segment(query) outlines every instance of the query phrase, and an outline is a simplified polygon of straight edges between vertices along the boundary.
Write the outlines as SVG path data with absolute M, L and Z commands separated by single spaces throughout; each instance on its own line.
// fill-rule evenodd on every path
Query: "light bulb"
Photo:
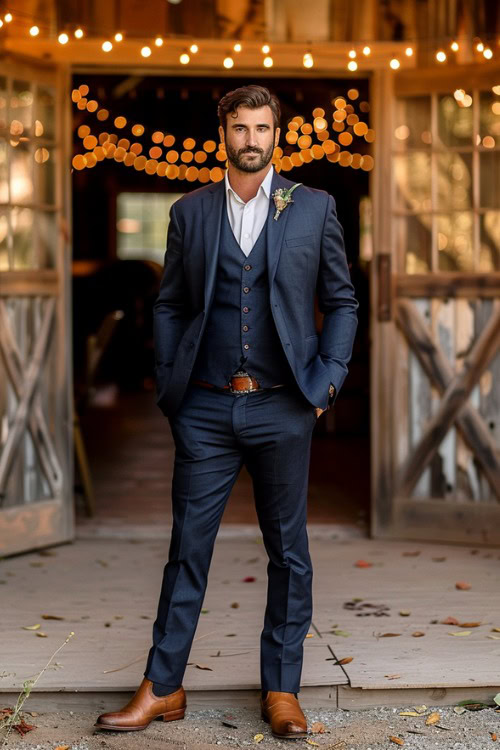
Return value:
M 363 49 L 363 54 L 366 56 L 370 55 L 371 51 L 371 49 L 367 44 Z
M 457 42 L 455 41 L 453 41 L 450 46 L 453 51 L 455 52 L 459 50 L 459 46 Z
M 446 54 L 443 50 L 439 50 L 436 54 L 436 57 L 437 61 L 441 62 L 445 62 L 446 60 Z
M 486 48 L 483 52 L 483 56 L 487 59 L 491 59 L 493 57 L 493 53 L 491 49 L 490 48 Z
M 242 47 L 241 43 L 235 43 L 233 48 L 235 52 L 240 52 L 242 49 Z
M 409 57 L 411 57 L 413 54 L 413 48 L 411 47 L 407 47 L 405 50 L 405 54 Z
M 264 54 L 268 54 L 270 51 L 270 47 L 268 44 L 264 44 L 261 49 L 261 50 Z
M 224 59 L 223 64 L 226 69 L 229 69 L 233 67 L 234 63 L 233 59 L 229 56 Z
M 192 44 L 191 45 L 189 49 L 194 54 L 198 52 L 199 50 L 198 44 L 194 43 Z
M 115 41 L 117 42 L 121 42 L 123 39 L 123 35 L 121 32 L 117 32 L 114 36 Z
M 263 65 L 267 68 L 269 68 L 273 66 L 273 58 L 269 56 L 266 56 L 263 61 Z
M 482 52 L 483 52 L 484 48 L 484 44 L 481 42 L 479 42 L 476 46 L 477 51 Z
M 398 59 L 396 58 L 392 58 L 389 64 L 392 69 L 396 70 L 400 67 L 400 63 Z
M 159 47 L 163 46 L 164 41 L 163 41 L 162 37 L 158 36 L 155 40 L 155 44 L 158 48 Z
M 312 68 L 314 64 L 314 61 L 311 53 L 309 52 L 304 54 L 303 59 L 303 63 L 304 67 L 308 68 Z
M 38 26 L 35 25 L 30 28 L 29 32 L 32 37 L 37 37 L 40 31 Z
M 356 52 L 354 49 L 351 49 L 348 54 L 349 58 L 353 59 L 357 57 Z
M 104 52 L 108 52 L 112 50 L 113 45 L 112 44 L 110 41 L 104 41 L 102 45 L 102 49 Z
M 69 40 L 69 38 L 67 33 L 63 32 L 64 33 L 59 34 L 58 39 L 59 43 L 63 45 L 67 43 Z
M 141 55 L 145 58 L 149 57 L 151 54 L 151 48 L 148 46 L 144 46 L 141 50 Z
M 186 53 L 182 53 L 179 58 L 180 62 L 185 65 L 189 63 L 190 61 L 190 56 Z
M 350 60 L 347 65 L 347 68 L 351 71 L 356 71 L 358 67 L 358 65 L 356 61 L 354 60 Z
M 5 22 L 10 23 L 13 19 L 13 17 L 11 13 L 9 12 L 10 13 L 6 13 L 4 17 Z
M 74 36 L 79 39 L 81 39 L 84 35 L 83 29 L 79 28 L 77 28 L 74 32 Z

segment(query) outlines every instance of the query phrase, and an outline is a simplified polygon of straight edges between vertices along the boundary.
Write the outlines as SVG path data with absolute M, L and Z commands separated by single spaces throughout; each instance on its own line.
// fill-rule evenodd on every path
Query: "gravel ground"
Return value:
M 170 723 L 154 722 L 144 731 L 126 733 L 95 731 L 93 726 L 96 716 L 89 713 L 55 712 L 39 713 L 34 716 L 28 711 L 23 714 L 27 723 L 36 724 L 36 728 L 22 737 L 12 730 L 6 745 L 2 744 L 5 733 L 0 733 L 0 749 L 7 750 L 108 750 L 118 749 L 143 750 L 160 747 L 164 750 L 228 750 L 232 748 L 258 747 L 264 749 L 321 747 L 325 750 L 390 750 L 402 745 L 411 750 L 479 750 L 494 749 L 497 735 L 500 750 L 500 709 L 489 708 L 457 714 L 453 708 L 426 708 L 425 712 L 416 716 L 400 716 L 400 711 L 415 711 L 415 707 L 379 708 L 356 712 L 341 710 L 305 710 L 310 732 L 308 739 L 288 741 L 273 738 L 266 723 L 262 721 L 256 708 L 187 710 L 185 720 Z M 432 712 L 439 712 L 438 724 L 427 726 L 426 721 Z M 324 724 L 325 733 L 311 733 L 315 721 Z M 232 724 L 235 728 L 226 726 L 222 722 Z

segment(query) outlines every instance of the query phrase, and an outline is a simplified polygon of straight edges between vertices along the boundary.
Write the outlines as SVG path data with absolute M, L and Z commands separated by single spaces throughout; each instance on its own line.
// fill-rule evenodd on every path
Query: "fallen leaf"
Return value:
M 468 630 L 469 631 L 466 630 L 462 631 L 454 632 L 450 632 L 447 634 L 454 636 L 468 636 L 472 634 L 472 631 Z
M 466 712 L 466 711 L 465 707 L 461 706 L 455 706 L 454 709 L 453 709 L 456 714 L 460 715 Z
M 414 708 L 416 712 L 420 715 L 424 714 L 427 710 L 427 706 L 426 705 L 422 705 L 420 706 L 415 706 Z
M 369 568 L 373 566 L 373 563 L 367 561 L 360 559 L 362 560 L 357 560 L 354 564 L 355 567 L 362 568 Z
M 468 590 L 471 588 L 471 584 L 466 582 L 460 581 L 462 582 L 457 582 L 455 585 L 456 589 L 461 590 Z
M 402 553 L 402 556 L 409 557 L 416 557 L 420 555 L 421 553 L 420 549 L 415 551 L 406 551 Z
M 312 724 L 311 728 L 311 732 L 314 734 L 324 733 L 326 732 L 326 728 L 324 724 L 321 722 L 317 721 Z
M 446 561 L 447 558 L 445 557 L 434 557 L 433 556 L 432 561 L 437 562 L 442 562 Z
M 350 601 L 348 601 L 343 604 L 343 608 L 352 611 L 356 611 L 356 617 L 377 616 L 389 616 L 388 614 L 390 607 L 385 604 L 374 604 L 366 602 L 359 598 L 355 598 Z
M 201 612 L 201 614 L 206 614 L 210 612 L 210 610 L 208 609 L 202 609 Z
M 500 706 L 500 693 L 498 693 L 494 696 L 493 700 L 496 705 Z
M 383 676 L 387 677 L 386 678 L 391 680 L 396 679 L 400 679 L 402 675 L 398 674 L 387 674 Z
M 243 579 L 242 578 L 242 582 L 254 582 L 256 581 L 256 577 L 252 576 L 248 576 Z
M 353 661 L 353 657 L 346 657 L 341 659 L 336 663 L 339 665 L 344 665 L 349 663 Z
M 47 634 L 41 631 L 37 631 L 35 635 L 38 637 L 40 637 L 44 638 L 48 637 Z
M 411 611 L 407 610 L 401 610 L 399 613 L 400 616 L 405 617 L 409 616 L 411 615 Z
M 389 736 L 389 740 L 394 743 L 400 746 L 403 746 L 404 744 L 404 740 L 398 737 L 393 736 Z
M 416 631 L 412 633 L 413 638 L 414 637 L 422 637 L 426 635 L 425 632 L 420 631 Z
M 458 706 L 463 706 L 466 710 L 471 711 L 477 711 L 489 708 L 488 704 L 471 700 L 464 700 L 459 703 Z
M 495 627 L 491 629 L 491 632 L 495 632 L 500 633 L 500 628 Z
M 490 732 L 490 734 L 492 741 L 496 741 L 497 739 L 497 734 L 493 732 Z
M 319 743 L 318 743 L 311 739 L 306 739 L 306 743 L 313 746 L 320 746 Z
M 402 635 L 399 633 L 393 633 L 390 632 L 388 633 L 379 634 L 378 638 L 379 637 L 397 637 Z
M 463 623 L 459 623 L 459 627 L 464 628 L 473 628 L 481 626 L 482 623 L 480 622 L 467 622 Z
M 310 638 L 314 637 L 314 633 L 308 633 L 306 636 L 306 638 Z
M 444 620 L 440 621 L 440 624 L 450 625 L 454 625 L 459 626 L 459 622 L 456 618 L 452 617 L 448 617 Z
M 440 721 L 441 717 L 440 713 L 438 712 L 433 712 L 427 717 L 426 722 L 425 722 L 427 726 L 433 725 Z
M 337 636 L 348 637 L 350 636 L 350 633 L 346 631 L 338 629 L 336 629 L 332 631 L 332 634 Z
M 28 630 L 32 631 L 37 630 L 41 627 L 41 624 L 34 624 L 36 625 L 28 626 L 23 626 L 22 629 Z
M 418 712 L 414 711 L 403 711 L 399 713 L 399 715 L 404 716 L 409 716 L 416 717 L 420 715 Z
M 500 635 L 488 635 L 487 637 L 490 639 L 496 640 L 500 640 Z
M 36 725 L 28 725 L 23 718 L 19 723 L 15 724 L 12 725 L 13 729 L 14 729 L 22 736 L 24 736 L 28 732 L 36 728 Z
M 46 614 L 42 614 L 41 617 L 46 620 L 64 620 L 65 618 L 61 616 Z
M 59 745 L 61 746 L 57 746 L 54 750 L 70 750 L 71 746 L 69 745 Z
M 260 743 L 264 738 L 264 735 L 260 733 L 258 734 L 256 734 L 253 739 L 256 743 Z
M 199 669 L 202 670 L 214 671 L 212 668 L 206 665 L 203 665 L 196 663 L 194 666 Z
M 97 559 L 95 562 L 99 563 L 102 567 L 108 567 L 109 563 L 106 561 L 101 559 Z
M 238 602 L 234 602 L 230 605 L 232 609 L 233 608 L 239 608 L 239 606 L 240 606 Z
M 238 729 L 238 725 L 233 724 L 227 721 L 221 721 L 222 725 L 226 726 L 226 727 Z

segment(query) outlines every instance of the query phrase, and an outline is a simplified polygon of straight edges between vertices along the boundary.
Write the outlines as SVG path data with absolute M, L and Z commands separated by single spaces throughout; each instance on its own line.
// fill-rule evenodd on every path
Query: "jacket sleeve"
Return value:
M 319 345 L 319 355 L 330 373 L 331 383 L 335 387 L 334 397 L 329 399 L 330 404 L 334 402 L 348 372 L 347 365 L 351 357 L 357 325 L 357 313 L 358 303 L 354 295 L 354 288 L 351 282 L 344 245 L 343 230 L 337 218 L 334 198 L 329 195 L 326 210 L 322 236 L 320 262 L 317 285 L 317 290 L 319 309 L 324 315 L 323 325 Z
M 176 204 L 171 205 L 163 274 L 158 297 L 153 309 L 155 364 L 157 375 L 161 377 L 165 371 L 172 367 L 177 349 L 188 319 L 188 311 L 187 307 L 188 297 L 183 262 L 183 238 L 177 214 Z

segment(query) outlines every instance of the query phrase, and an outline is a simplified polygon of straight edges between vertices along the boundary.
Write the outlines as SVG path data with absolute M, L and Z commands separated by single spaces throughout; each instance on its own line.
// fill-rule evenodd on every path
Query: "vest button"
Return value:
M 244 325 L 242 329 L 243 331 L 247 332 L 249 330 L 249 326 L 248 325 Z
M 248 287 L 244 287 L 243 289 L 244 293 L 248 293 L 250 290 L 250 288 Z
M 248 313 L 249 312 L 249 308 L 245 306 L 244 308 L 243 306 L 243 311 L 244 313 Z
M 244 266 L 244 270 L 248 271 L 251 270 L 252 266 L 248 264 L 247 264 Z
M 245 344 L 243 348 L 246 350 L 248 350 L 250 348 L 249 345 L 250 344 Z

